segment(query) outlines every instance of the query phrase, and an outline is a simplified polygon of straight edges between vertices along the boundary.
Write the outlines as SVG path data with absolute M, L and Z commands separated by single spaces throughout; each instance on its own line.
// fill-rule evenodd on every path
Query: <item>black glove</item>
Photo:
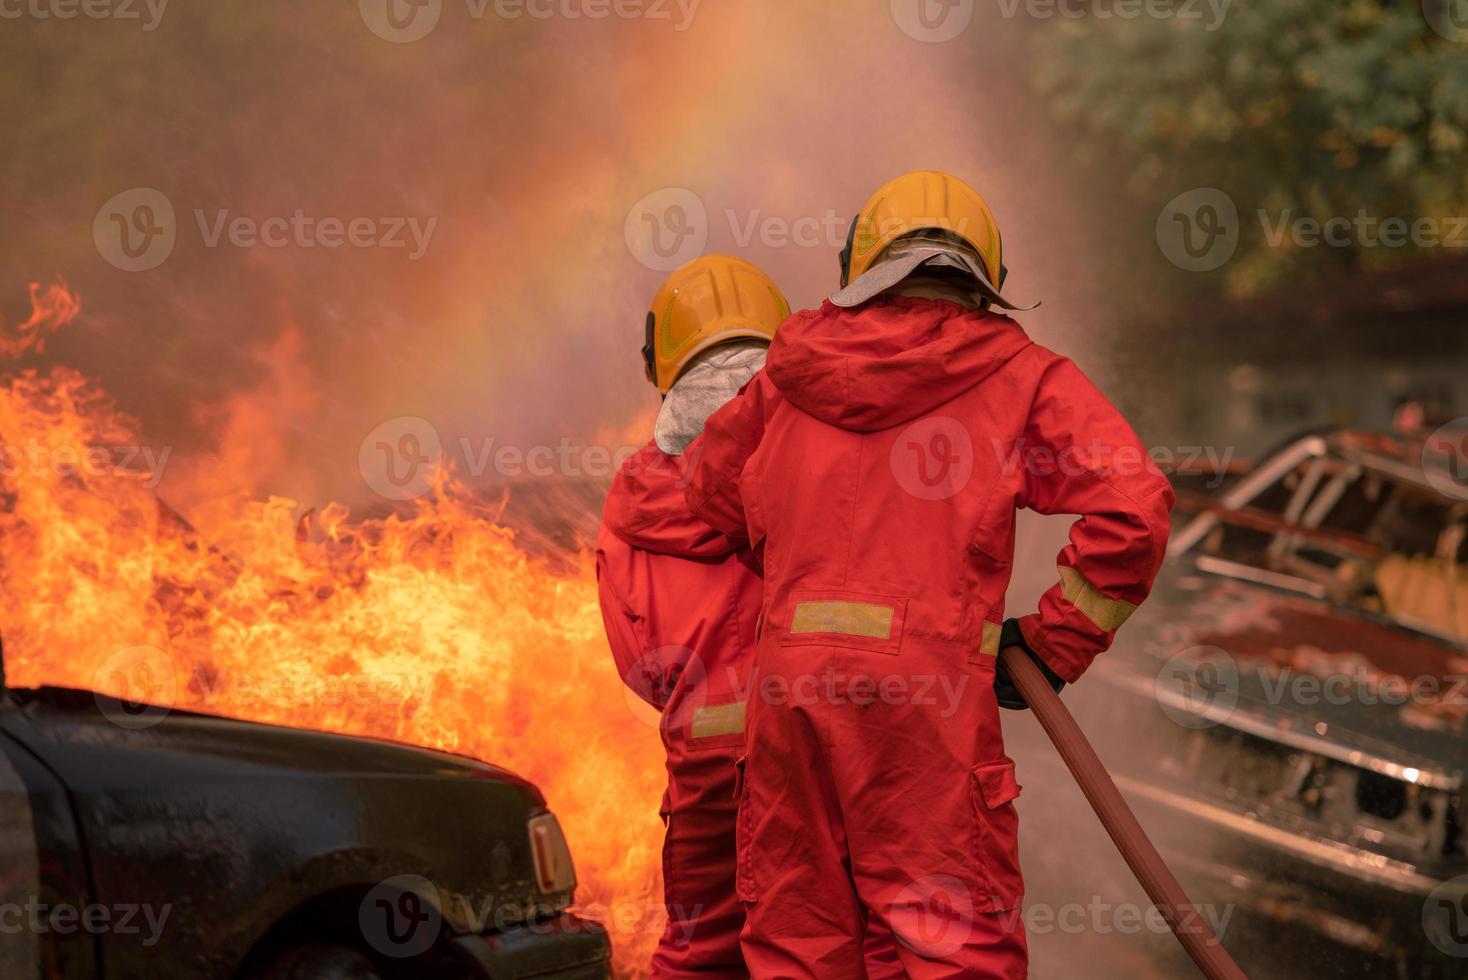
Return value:
M 1065 681 L 1048 666 L 1027 644 L 1016 619 L 1010 618 L 1003 625 L 999 646 L 1001 650 L 1011 647 L 1018 647 L 1024 650 L 1031 660 L 1040 670 L 1057 694 L 1065 687 Z M 1018 689 L 1011 680 L 1001 658 L 996 658 L 994 686 L 999 705 L 1004 708 L 1014 710 L 1025 710 L 1029 707 Z

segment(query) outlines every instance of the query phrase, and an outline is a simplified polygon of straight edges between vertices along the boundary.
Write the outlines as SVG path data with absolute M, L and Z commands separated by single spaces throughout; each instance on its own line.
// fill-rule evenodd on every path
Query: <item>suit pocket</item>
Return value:
M 1018 813 L 1013 801 L 1020 795 L 1021 788 L 1016 779 L 1014 761 L 1006 759 L 976 765 L 971 771 L 971 793 L 976 829 L 976 857 L 981 879 L 988 887 L 987 904 L 980 898 L 979 911 L 1001 911 L 1019 908 L 1023 895 L 1023 882 L 1018 859 Z

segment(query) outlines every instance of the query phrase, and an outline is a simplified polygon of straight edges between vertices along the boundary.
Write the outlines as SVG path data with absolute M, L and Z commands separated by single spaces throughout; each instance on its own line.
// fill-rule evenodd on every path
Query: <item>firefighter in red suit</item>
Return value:
M 749 977 L 739 946 L 745 913 L 735 893 L 736 760 L 744 754 L 744 732 L 762 584 L 749 549 L 693 517 L 685 503 L 685 448 L 699 433 L 707 416 L 733 396 L 761 368 L 770 338 L 790 310 L 775 284 L 753 265 L 724 255 L 699 258 L 673 273 L 657 294 L 647 320 L 644 353 L 647 375 L 665 396 L 652 441 L 622 466 L 607 499 L 596 548 L 596 568 L 606 632 L 621 676 L 637 695 L 659 713 L 659 727 L 667 754 L 668 787 L 660 811 L 667 827 L 663 855 L 664 895 L 669 920 L 652 961 L 652 977 Z M 901 977 L 890 938 L 872 941 L 871 977 Z
M 738 824 L 738 890 L 748 909 L 742 949 L 753 977 L 860 979 L 862 924 L 892 929 L 905 973 L 912 978 L 1023 978 L 1027 969 L 1017 845 L 1019 784 L 1002 740 L 998 707 L 1026 707 L 995 663 L 1001 644 L 1026 649 L 1057 689 L 1077 679 L 1148 593 L 1165 551 L 1172 491 L 1124 419 L 1072 362 L 1036 344 L 1005 314 L 999 231 L 987 206 L 971 188 L 947 174 L 920 171 L 881 187 L 859 214 L 843 257 L 843 288 L 818 309 L 798 313 L 779 328 L 764 371 L 712 418 L 690 453 L 689 505 L 694 512 L 736 540 L 747 540 L 763 568 L 765 586 Z M 1080 515 L 1058 560 L 1058 581 L 1031 615 L 1005 620 L 1004 599 L 1013 559 L 1015 512 Z

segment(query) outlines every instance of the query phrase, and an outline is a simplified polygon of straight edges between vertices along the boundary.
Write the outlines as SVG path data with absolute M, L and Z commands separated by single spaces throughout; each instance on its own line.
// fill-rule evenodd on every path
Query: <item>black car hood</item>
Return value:
M 176 709 L 147 714 L 137 728 L 116 724 L 94 692 L 67 688 L 43 687 L 7 691 L 14 711 L 0 711 L 0 722 L 75 788 L 103 789 L 197 776 L 216 780 L 224 770 L 259 775 L 271 770 L 295 777 L 324 775 L 487 779 L 515 785 L 543 804 L 539 790 L 527 780 L 507 770 L 464 756 L 379 739 L 349 736 L 258 723 Z M 112 750 L 136 751 L 149 750 L 150 768 L 108 766 Z
M 93 900 L 111 906 L 173 910 L 156 946 L 146 947 L 138 934 L 107 933 L 101 939 L 112 976 L 154 976 L 157 962 L 171 963 L 169 976 L 196 978 L 233 976 L 241 959 L 276 923 L 327 896 L 346 895 L 345 914 L 355 923 L 364 897 L 405 877 L 430 885 L 445 929 L 460 935 L 526 922 L 570 905 L 571 887 L 550 894 L 539 888 L 528 823 L 547 809 L 541 792 L 522 778 L 470 758 L 388 742 L 259 724 L 178 710 L 152 715 L 130 711 L 119 716 L 116 703 L 85 690 L 41 688 L 8 691 L 0 700 L 0 733 L 23 744 L 63 782 L 89 865 Z

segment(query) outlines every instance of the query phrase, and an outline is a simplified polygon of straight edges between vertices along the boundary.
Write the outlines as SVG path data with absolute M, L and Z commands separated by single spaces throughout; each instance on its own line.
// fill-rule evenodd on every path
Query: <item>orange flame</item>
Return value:
M 29 287 L 33 313 L 25 322 L 18 324 L 13 333 L 5 327 L 4 322 L 0 318 L 0 357 L 13 358 L 33 348 L 38 352 L 43 349 L 45 334 L 53 332 L 75 317 L 80 310 L 79 298 L 68 290 L 64 281 L 58 278 L 58 283 L 43 287 L 38 283 L 31 283 Z
M 0 617 L 10 684 L 73 686 L 258 721 L 399 740 L 476 756 L 516 771 L 537 782 L 562 820 L 578 862 L 581 907 L 602 912 L 613 930 L 619 975 L 641 976 L 661 927 L 658 804 L 665 778 L 657 732 L 634 719 L 605 645 L 590 558 L 583 552 L 554 567 L 527 556 L 493 509 L 447 478 L 409 514 L 354 521 L 340 503 L 305 513 L 292 500 L 241 493 L 272 460 L 268 419 L 258 400 L 311 387 L 294 365 L 300 336 L 288 328 L 268 354 L 276 376 L 257 397 L 237 396 L 201 416 L 220 436 L 217 450 L 193 460 L 171 461 L 161 452 L 142 452 L 137 423 L 121 414 L 97 387 L 72 369 L 21 370 L 0 382 Z M 0 321 L 0 353 L 11 357 L 39 347 L 41 335 L 75 317 L 81 306 L 63 286 L 31 287 L 34 313 L 11 334 Z M 163 465 L 177 466 L 182 514 L 161 503 L 151 491 Z

